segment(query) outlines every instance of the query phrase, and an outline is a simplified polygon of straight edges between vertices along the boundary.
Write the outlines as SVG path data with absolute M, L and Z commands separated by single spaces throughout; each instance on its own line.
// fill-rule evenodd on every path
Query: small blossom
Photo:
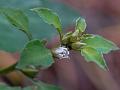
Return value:
M 55 53 L 57 58 L 61 59 L 65 58 L 69 58 L 69 53 L 68 48 L 67 48 L 63 46 L 61 47 L 59 47 L 55 49 Z

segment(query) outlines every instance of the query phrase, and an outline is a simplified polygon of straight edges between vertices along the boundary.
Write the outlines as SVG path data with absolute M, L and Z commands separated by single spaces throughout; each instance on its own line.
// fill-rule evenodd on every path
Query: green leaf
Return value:
M 5 15 L 5 16 L 7 19 L 12 25 L 16 27 L 20 30 L 26 33 L 29 38 L 31 39 L 32 37 L 28 29 L 29 27 L 28 22 L 29 22 L 27 17 L 22 11 L 18 9 L 8 8 L 0 8 L 0 13 L 4 15 Z
M 0 74 L 2 75 L 3 73 L 3 75 L 8 73 L 14 71 L 15 69 L 16 64 L 14 64 L 7 67 L 1 68 L 0 69 Z
M 0 13 L 4 14 L 9 22 L 16 27 L 20 28 L 18 29 L 25 31 L 23 32 L 28 32 L 28 26 L 29 28 L 28 23 L 28 18 L 27 17 L 21 10 L 9 8 L 0 8 Z
M 81 55 L 84 56 L 85 60 L 89 62 L 94 62 L 103 69 L 106 69 L 107 67 L 107 66 L 102 54 L 95 49 L 91 47 L 86 46 L 86 48 L 85 46 L 82 50 L 81 48 Z
M 58 87 L 53 85 L 42 83 L 38 83 L 38 85 L 30 86 L 22 89 L 25 90 L 62 90 Z
M 2 83 L 0 83 L 0 90 L 21 90 L 21 88 L 19 87 L 10 87 Z
M 62 28 L 60 20 L 57 14 L 51 10 L 47 8 L 35 8 L 31 9 L 31 10 L 36 12 L 43 20 L 44 21 L 49 24 L 54 26 L 57 30 L 59 33 L 60 35 L 62 31 Z
M 112 42 L 100 36 L 96 35 L 92 36 L 94 37 L 88 38 L 83 40 L 83 43 L 85 43 L 89 46 L 94 48 L 101 52 L 106 54 L 110 52 L 112 50 L 118 50 L 119 48 Z
M 30 72 L 35 71 L 36 73 L 36 69 L 40 67 L 41 68 L 46 68 L 50 66 L 54 63 L 51 52 L 46 47 L 45 49 L 44 43 L 41 42 L 43 41 L 37 40 L 33 40 L 29 42 L 28 42 L 24 49 L 23 50 L 21 54 L 20 60 L 19 61 L 17 65 L 17 68 L 22 70 L 23 72 L 24 70 L 24 74 L 26 72 Z
M 0 90 L 61 90 L 59 87 L 52 85 L 41 82 L 37 82 L 39 83 L 36 83 L 30 86 L 24 88 L 18 87 L 11 87 L 2 83 L 0 85 Z
M 77 31 L 78 29 L 80 33 L 85 31 L 87 25 L 85 19 L 80 17 L 76 20 L 76 27 L 75 27 Z
M 34 78 L 38 73 L 40 71 L 34 68 L 35 69 L 30 69 L 26 68 L 28 69 L 23 69 L 19 71 L 24 72 L 22 73 L 31 78 Z

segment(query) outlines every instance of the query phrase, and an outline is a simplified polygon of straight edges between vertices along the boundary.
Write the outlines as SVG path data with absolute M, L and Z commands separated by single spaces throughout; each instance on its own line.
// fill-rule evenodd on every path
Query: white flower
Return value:
M 69 52 L 68 48 L 67 48 L 63 46 L 61 47 L 59 47 L 55 49 L 55 53 L 57 58 L 61 59 L 65 58 L 69 58 Z

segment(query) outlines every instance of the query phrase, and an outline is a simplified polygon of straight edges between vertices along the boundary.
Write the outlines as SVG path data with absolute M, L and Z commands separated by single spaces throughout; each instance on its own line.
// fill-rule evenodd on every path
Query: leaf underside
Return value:
M 91 47 L 87 47 L 89 46 L 85 47 L 81 50 L 81 55 L 84 56 L 85 60 L 89 62 L 94 62 L 95 63 L 103 69 L 105 69 L 103 70 L 107 69 L 107 66 L 102 54 L 102 53 L 99 52 L 95 49 Z

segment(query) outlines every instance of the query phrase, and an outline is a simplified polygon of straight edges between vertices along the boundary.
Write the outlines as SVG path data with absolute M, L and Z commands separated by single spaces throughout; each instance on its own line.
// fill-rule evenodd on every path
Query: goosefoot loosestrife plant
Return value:
M 45 40 L 33 39 L 32 35 L 29 30 L 29 24 L 27 16 L 25 15 L 23 11 L 16 9 L 4 8 L 0 8 L 0 14 L 3 14 L 10 23 L 26 34 L 29 40 L 23 49 L 20 55 L 20 60 L 15 64 L 9 67 L 1 68 L 0 67 L 0 72 L 1 74 L 5 74 L 12 71 L 13 70 L 18 70 L 20 71 L 30 78 L 34 85 L 23 88 L 17 87 L 11 87 L 5 84 L 1 83 L 0 86 L 0 90 L 61 90 L 60 88 L 53 85 L 46 84 L 41 81 L 34 81 L 33 79 L 40 69 L 44 69 L 50 67 L 54 62 L 54 58 L 62 59 L 64 58 L 68 58 L 69 60 L 69 51 L 72 50 L 77 51 L 84 57 L 87 62 L 93 62 L 97 64 L 101 69 L 107 70 L 107 66 L 105 61 L 103 57 L 103 54 L 107 54 L 108 53 L 112 50 L 118 50 L 119 48 L 112 42 L 102 37 L 102 36 L 90 34 L 86 34 L 85 31 L 87 25 L 85 19 L 80 17 L 76 20 L 75 29 L 75 31 L 73 32 L 69 32 L 64 34 L 62 31 L 62 28 L 60 20 L 56 13 L 51 10 L 47 8 L 43 8 L 39 7 L 41 8 L 34 8 L 30 10 L 33 12 L 34 12 L 40 16 L 43 20 L 45 22 L 55 27 L 59 34 L 60 38 L 60 45 L 55 48 L 51 49 L 46 48 L 46 42 Z

